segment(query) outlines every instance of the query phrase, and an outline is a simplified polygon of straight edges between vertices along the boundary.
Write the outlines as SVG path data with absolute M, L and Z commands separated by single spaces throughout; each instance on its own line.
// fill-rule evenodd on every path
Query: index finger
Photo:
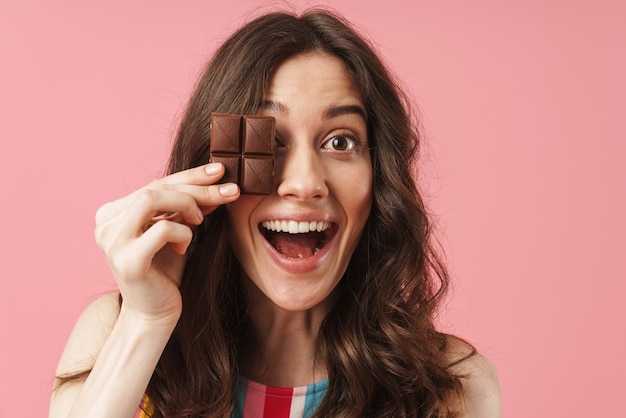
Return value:
M 153 183 L 154 185 L 163 184 L 173 185 L 176 184 L 203 185 L 209 185 L 215 183 L 224 175 L 225 169 L 223 163 L 210 163 L 203 165 L 178 172 L 177 172 L 157 180 Z
M 223 176 L 225 169 L 222 163 L 211 163 L 181 171 L 153 181 L 140 189 L 124 197 L 102 205 L 96 212 L 96 224 L 102 223 L 113 217 L 124 210 L 138 193 L 146 189 L 159 188 L 159 186 L 182 186 L 187 185 L 206 186 L 214 184 Z

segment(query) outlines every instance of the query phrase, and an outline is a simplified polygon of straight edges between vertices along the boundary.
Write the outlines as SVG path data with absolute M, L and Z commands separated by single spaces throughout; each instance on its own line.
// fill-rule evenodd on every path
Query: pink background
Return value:
M 624 266 L 626 196 L 624 158 L 626 154 L 625 7 L 623 1 L 527 1 L 514 5 L 499 1 L 381 1 L 344 0 L 331 3 L 370 35 L 419 104 L 427 137 L 424 175 L 456 285 L 442 324 L 476 344 L 498 366 L 507 417 L 565 417 L 618 416 L 626 387 L 624 305 L 626 270 Z M 113 288 L 113 282 L 93 239 L 93 214 L 100 204 L 130 192 L 162 172 L 176 119 L 198 71 L 215 46 L 265 1 L 99 1 L 3 1 L 0 7 L 0 86 L 1 260 L 3 288 L 1 295 L 0 417 L 47 415 L 49 390 L 56 363 L 78 314 L 97 294 Z

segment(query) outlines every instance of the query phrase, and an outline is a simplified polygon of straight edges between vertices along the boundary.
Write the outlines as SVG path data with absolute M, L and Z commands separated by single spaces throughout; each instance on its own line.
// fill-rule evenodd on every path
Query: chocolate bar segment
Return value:
M 271 194 L 273 183 L 273 168 L 274 162 L 272 158 L 269 157 L 245 156 L 242 158 L 241 177 L 241 187 L 243 193 L 266 194 Z
M 212 114 L 211 121 L 211 152 L 222 153 L 232 153 L 239 154 L 241 151 L 241 116 L 237 115 L 223 114 Z
M 239 183 L 239 179 L 240 163 L 241 157 L 237 155 L 211 155 L 211 162 L 218 162 L 223 164 L 225 168 L 225 173 L 218 183 Z
M 258 116 L 244 116 L 243 121 L 242 144 L 243 154 L 272 155 L 274 144 L 274 127 L 273 118 Z
M 220 182 L 234 182 L 239 185 L 242 193 L 247 194 L 270 194 L 273 187 L 274 163 L 274 141 L 275 121 L 273 117 L 250 115 L 237 115 L 212 113 L 211 121 L 210 161 L 215 162 L 220 162 L 225 165 L 226 171 Z

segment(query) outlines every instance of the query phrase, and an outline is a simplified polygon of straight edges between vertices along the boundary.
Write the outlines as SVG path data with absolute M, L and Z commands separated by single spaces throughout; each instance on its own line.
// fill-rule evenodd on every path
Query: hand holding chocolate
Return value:
M 223 163 L 226 171 L 220 183 L 233 182 L 238 184 L 243 194 L 270 194 L 273 186 L 274 166 L 274 147 L 275 121 L 273 117 L 250 115 L 242 115 L 211 113 L 210 161 Z

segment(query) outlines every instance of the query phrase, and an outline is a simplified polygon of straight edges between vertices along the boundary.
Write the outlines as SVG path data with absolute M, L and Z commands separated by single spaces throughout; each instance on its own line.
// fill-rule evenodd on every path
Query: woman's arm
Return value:
M 68 382 L 57 388 L 52 394 L 49 417 L 133 417 L 139 405 L 153 371 L 176 323 L 174 317 L 170 322 L 150 323 L 127 312 L 123 307 L 120 312 L 117 294 L 107 294 L 99 298 L 87 307 L 76 324 L 60 360 L 57 370 L 57 376 L 62 376 L 93 368 L 87 379 Z
M 64 383 L 51 397 L 50 418 L 81 417 L 133 417 L 165 346 L 174 329 L 182 311 L 182 302 L 179 287 L 186 259 L 186 251 L 192 240 L 194 228 L 203 221 L 204 216 L 219 206 L 237 199 L 240 191 L 235 184 L 214 184 L 224 173 L 223 164 L 210 164 L 176 173 L 153 182 L 123 198 L 103 205 L 96 214 L 96 241 L 106 257 L 124 302 L 119 306 L 118 297 L 108 295 L 97 300 L 86 309 L 74 329 L 58 367 L 58 376 L 69 375 L 92 368 L 87 378 Z

